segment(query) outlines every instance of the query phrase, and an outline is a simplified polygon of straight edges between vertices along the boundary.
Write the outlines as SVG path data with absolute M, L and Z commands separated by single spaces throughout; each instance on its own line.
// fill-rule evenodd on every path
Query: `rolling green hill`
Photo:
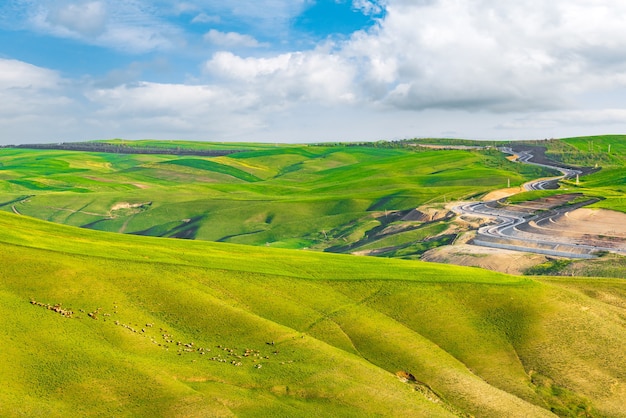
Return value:
M 0 332 L 0 416 L 266 416 L 478 416 L 482 417 L 621 416 L 626 408 L 626 357 L 622 354 L 626 333 L 626 285 L 623 280 L 561 279 L 532 280 L 475 269 L 418 262 L 113 234 L 68 227 L 0 211 L 0 314 L 4 320 Z
M 515 185 L 548 173 L 541 168 L 511 163 L 495 150 L 467 151 L 444 151 L 418 150 L 413 147 L 394 149 L 358 146 L 290 146 L 231 144 L 229 149 L 241 149 L 245 151 L 218 157 L 98 153 L 60 150 L 9 148 L 0 149 L 0 209 L 60 223 L 105 231 L 141 235 L 195 239 L 286 248 L 341 249 L 357 250 L 360 245 L 378 246 L 365 238 L 372 231 L 400 221 L 410 211 L 423 205 L 442 208 L 444 202 L 476 196 L 506 185 L 508 181 Z M 219 150 L 223 144 L 199 144 L 164 141 L 108 141 L 116 146 L 173 149 Z M 439 245 L 437 240 L 444 228 L 435 234 L 422 234 L 424 245 L 409 248 L 414 236 L 394 241 L 393 253 L 400 249 L 403 257 L 418 254 L 432 245 Z M 406 225 L 412 231 L 417 225 Z

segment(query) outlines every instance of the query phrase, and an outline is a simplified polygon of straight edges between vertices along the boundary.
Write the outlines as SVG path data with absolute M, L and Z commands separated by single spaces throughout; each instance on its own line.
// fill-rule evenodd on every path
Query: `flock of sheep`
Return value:
M 260 350 L 249 349 L 239 350 L 236 348 L 229 348 L 218 344 L 216 348 L 225 352 L 225 356 L 218 354 L 209 358 L 209 360 L 228 364 L 235 366 L 242 366 L 244 361 L 248 360 L 252 360 L 254 367 L 258 369 L 262 368 L 262 362 L 270 360 L 272 356 L 262 354 Z M 140 330 L 138 325 L 132 326 L 115 319 L 114 324 L 124 328 L 133 333 L 149 337 L 152 343 L 168 351 L 171 346 L 167 344 L 174 344 L 174 338 L 166 329 L 159 328 L 161 341 L 150 335 L 149 330 L 155 325 L 152 323 L 147 323 Z M 196 353 L 203 356 L 211 351 L 211 348 L 197 347 L 194 342 L 184 343 L 176 340 L 177 354 L 180 355 L 192 353 Z M 60 314 L 67 318 L 74 318 L 74 311 L 62 308 L 60 303 L 54 305 L 41 303 L 32 298 L 29 304 L 42 307 Z M 112 315 L 107 313 L 102 313 L 102 308 L 98 308 L 93 311 L 86 314 L 89 318 L 97 320 L 103 315 L 104 321 Z M 280 352 L 275 348 L 271 354 L 276 357 Z M 280 362 L 281 365 L 293 363 L 293 360 Z M 265 344 L 271 346 L 275 345 L 274 340 Z M 117 304 L 113 307 L 117 310 Z M 80 312 L 86 312 L 81 309 Z

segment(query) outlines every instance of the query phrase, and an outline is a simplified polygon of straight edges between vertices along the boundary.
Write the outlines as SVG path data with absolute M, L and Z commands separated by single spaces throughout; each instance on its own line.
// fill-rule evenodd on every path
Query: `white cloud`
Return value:
M 227 78 L 232 78 L 238 80 L 252 82 L 258 77 L 273 75 L 281 71 L 285 71 L 288 69 L 290 60 L 293 55 L 292 53 L 284 54 L 269 58 L 244 58 L 237 56 L 230 52 L 217 52 L 205 65 L 206 71 Z
M 184 43 L 181 29 L 165 21 L 156 7 L 142 0 L 126 0 L 122 2 L 114 2 L 110 0 L 87 1 L 65 0 L 56 1 L 48 0 L 13 0 L 18 10 L 22 10 L 26 17 L 22 25 L 26 28 L 57 37 L 75 39 L 85 43 L 133 53 L 140 53 L 155 50 L 169 50 Z
M 357 10 L 359 10 L 366 15 L 377 15 L 383 12 L 385 6 L 378 1 L 366 0 L 352 0 L 352 7 Z
M 526 133 L 546 127 L 570 126 L 573 120 L 579 120 L 579 125 L 624 124 L 621 109 L 599 107 L 588 112 L 590 101 L 586 98 L 600 89 L 606 91 L 626 87 L 626 32 L 622 29 L 626 3 L 583 0 L 559 0 L 547 3 L 527 0 L 512 3 L 493 0 L 425 0 L 421 1 L 385 0 L 386 13 L 372 29 L 354 33 L 348 41 L 307 51 L 298 51 L 262 57 L 241 57 L 228 52 L 216 53 L 205 65 L 205 70 L 233 91 L 254 91 L 263 102 L 297 107 L 306 102 L 332 106 L 339 103 L 387 112 L 403 111 L 418 117 L 430 109 L 455 112 L 485 113 L 477 119 L 489 124 L 484 131 L 521 129 Z M 355 1 L 352 5 L 368 9 L 384 2 Z M 516 116 L 513 123 L 497 122 L 507 114 Z
M 598 86 L 625 85 L 626 63 L 622 52 L 626 47 L 626 33 L 621 28 L 626 6 L 619 6 L 623 14 L 604 4 L 582 0 L 573 3 L 564 1 L 539 4 L 533 1 L 524 1 L 511 4 L 488 0 L 477 2 L 467 0 L 413 1 L 387 0 L 387 13 L 377 26 L 368 32 L 357 32 L 347 41 L 330 51 L 327 63 L 336 67 L 330 72 L 354 74 L 353 90 L 360 93 L 360 99 L 399 108 L 419 110 L 429 108 L 484 110 L 500 112 L 553 108 L 572 105 L 572 97 Z M 246 70 L 234 66 L 236 74 L 242 71 L 254 72 L 272 62 L 281 60 L 284 56 L 239 61 L 250 68 Z M 311 57 L 317 55 L 316 50 L 296 53 Z M 367 2 L 357 3 L 365 7 Z
M 252 36 L 233 32 L 223 32 L 213 29 L 212 29 L 204 35 L 204 39 L 210 42 L 216 46 L 229 48 L 236 47 L 259 48 L 257 47 L 270 46 L 259 42 Z
M 92 1 L 90 2 L 63 4 L 51 10 L 47 16 L 47 22 L 61 32 L 75 33 L 84 36 L 94 36 L 104 32 L 107 15 L 106 5 L 100 1 Z
M 191 23 L 220 23 L 221 21 L 221 17 L 217 15 L 209 15 L 205 13 L 201 13 L 197 15 L 191 20 Z
M 114 47 L 116 49 L 126 51 L 133 53 L 141 53 L 156 50 L 171 50 L 176 44 L 181 45 L 185 43 L 182 39 L 178 39 L 174 30 L 173 39 L 160 32 L 148 27 L 138 27 L 128 26 L 121 24 L 111 24 L 108 30 L 97 39 L 97 44 Z
M 31 90 L 50 89 L 58 88 L 61 82 L 61 79 L 57 72 L 32 65 L 21 61 L 5 59 L 0 58 L 0 90 L 19 89 L 27 89 Z
M 389 0 L 386 17 L 377 28 L 369 33 L 357 33 L 341 52 L 364 62 L 365 87 L 370 87 L 370 98 L 401 108 L 411 109 L 438 108 L 482 109 L 497 111 L 530 110 L 568 105 L 573 95 L 595 87 L 600 83 L 622 83 L 626 68 L 626 60 L 621 52 L 626 48 L 626 33 L 621 28 L 622 16 L 626 15 L 626 4 L 617 2 L 593 2 L 586 0 L 539 2 L 529 0 L 512 3 L 495 1 L 443 0 L 417 3 Z M 607 72 L 606 63 L 612 64 Z
M 314 0 L 240 0 L 234 1 L 212 0 L 190 0 L 183 3 L 188 7 L 188 11 L 198 12 L 191 22 L 196 24 L 201 23 L 220 23 L 234 21 L 245 24 L 251 32 L 257 34 L 261 33 L 273 36 L 283 33 L 287 33 L 292 20 L 302 13 L 305 8 L 312 4 Z M 175 0 L 161 0 L 165 3 L 170 3 Z
M 111 126 L 106 126 L 111 122 L 126 132 L 131 132 L 137 137 L 164 138 L 166 133 L 179 138 L 181 134 L 193 139 L 219 139 L 235 126 L 239 132 L 259 127 L 259 118 L 241 111 L 250 109 L 259 105 L 258 98 L 252 94 L 233 94 L 230 90 L 215 86 L 154 83 L 143 82 L 135 84 L 129 84 L 107 89 L 94 89 L 86 93 L 91 105 L 95 107 L 93 123 L 102 125 L 105 130 L 110 130 Z
M 93 102 L 103 105 L 108 111 L 118 115 L 126 114 L 135 116 L 140 114 L 151 115 L 167 112 L 173 109 L 178 109 L 182 113 L 195 113 L 205 110 L 206 105 L 213 103 L 217 96 L 216 90 L 205 86 L 194 86 L 178 84 L 166 84 L 142 82 L 135 84 L 127 84 L 108 89 L 97 89 L 88 93 L 88 98 Z
M 229 87 L 235 91 L 245 90 L 258 92 L 260 96 L 266 98 L 266 102 L 278 101 L 282 104 L 295 103 L 302 100 L 307 101 L 318 101 L 331 103 L 342 102 L 351 102 L 354 98 L 352 84 L 355 77 L 354 69 L 348 64 L 343 62 L 339 55 L 330 54 L 323 48 L 315 51 L 287 53 L 268 58 L 243 58 L 228 52 L 217 52 L 205 65 L 205 70 L 209 73 L 220 77 L 227 82 Z
M 66 82 L 56 72 L 16 60 L 0 59 L 0 124 L 2 128 L 0 143 L 17 143 L 36 140 L 43 142 L 50 139 L 50 133 L 62 131 L 72 117 L 74 109 L 74 100 L 67 96 L 63 90 Z

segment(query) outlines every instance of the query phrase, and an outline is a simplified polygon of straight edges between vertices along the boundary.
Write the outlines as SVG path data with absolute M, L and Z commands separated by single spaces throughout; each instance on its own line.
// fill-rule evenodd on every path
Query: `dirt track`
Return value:
M 436 249 L 425 254 L 423 260 L 479 267 L 517 274 L 529 267 L 547 260 L 546 256 L 564 256 L 578 258 L 593 257 L 600 249 L 626 254 L 626 214 L 620 212 L 581 208 L 594 200 L 577 202 L 585 197 L 579 194 L 563 194 L 514 205 L 504 205 L 497 200 L 520 192 L 520 187 L 493 191 L 483 199 L 484 203 L 468 202 L 455 207 L 455 211 L 464 214 L 460 220 L 470 221 L 475 218 L 480 224 L 476 237 L 471 243 L 494 248 L 483 248 L 465 245 Z M 582 175 L 598 171 L 589 167 L 574 167 L 552 161 L 545 157 L 545 148 L 520 145 L 503 150 L 508 153 L 520 153 L 525 156 L 518 161 L 555 167 L 567 175 L 568 170 L 574 170 Z M 528 190 L 548 188 L 540 186 Z M 528 252 L 543 254 L 531 256 Z M 556 180 L 547 180 L 554 182 L 554 186 L 558 187 Z
M 525 145 L 515 145 L 510 148 L 516 153 L 529 152 L 534 156 L 528 161 L 537 164 L 568 169 L 573 169 L 582 171 L 581 175 L 587 175 L 599 170 L 599 168 L 589 167 L 576 167 L 563 163 L 549 159 L 545 155 L 546 150 L 545 147 Z

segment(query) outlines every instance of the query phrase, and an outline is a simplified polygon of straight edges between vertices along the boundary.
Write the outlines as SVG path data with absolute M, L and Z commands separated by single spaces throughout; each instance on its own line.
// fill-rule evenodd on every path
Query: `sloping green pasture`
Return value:
M 320 250 L 339 244 L 328 239 L 328 230 L 367 230 L 374 218 L 390 211 L 409 210 L 419 206 L 475 196 L 506 185 L 507 181 L 518 184 L 545 173 L 540 168 L 507 162 L 501 154 L 492 152 L 446 151 L 417 152 L 411 149 L 383 149 L 363 147 L 284 146 L 264 145 L 248 151 L 215 158 L 165 155 L 133 155 L 22 149 L 0 149 L 0 208 L 50 221 L 105 231 L 168 237 L 175 237 L 291 248 L 313 247 Z M 174 146 L 189 147 L 194 144 L 165 141 L 161 146 L 170 149 Z M 344 235 L 337 237 L 345 244 L 359 236 Z M 156 148 L 158 143 L 153 141 L 139 144 Z M 218 148 L 219 144 L 197 144 L 201 146 Z
M 185 416 L 444 416 L 519 417 L 562 416 L 621 416 L 626 406 L 626 360 L 624 356 L 626 287 L 622 280 L 566 280 L 538 281 L 474 269 L 417 262 L 103 233 L 44 222 L 0 211 L 0 314 L 4 321 L 0 331 L 0 416 Z M 75 312 L 70 318 L 47 308 L 47 304 Z M 395 372 L 410 373 L 416 381 L 402 382 Z
M 599 172 L 581 178 L 579 186 L 569 182 L 568 187 L 578 188 L 590 195 L 600 196 L 606 199 L 595 204 L 594 207 L 610 209 L 626 212 L 626 135 L 606 135 L 600 136 L 568 138 L 561 141 L 569 147 L 568 151 L 561 154 L 567 156 L 570 160 L 576 163 L 593 166 L 597 165 L 602 168 Z
M 626 135 L 604 135 L 600 136 L 579 137 L 571 138 L 566 138 L 562 140 L 565 143 L 574 147 L 581 152 L 593 155 L 599 155 L 604 154 L 622 159 L 626 157 Z

